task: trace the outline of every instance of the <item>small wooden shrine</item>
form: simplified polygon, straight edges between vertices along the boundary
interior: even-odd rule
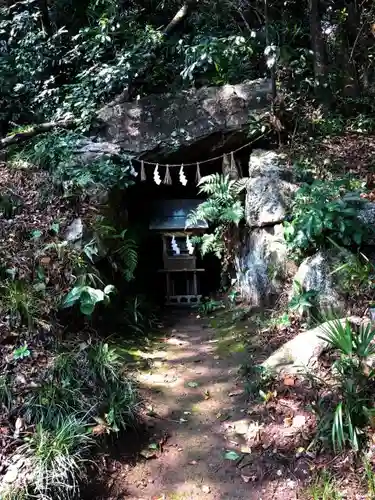
[[[201,200],[188,199],[190,200],[164,200],[155,204],[153,208],[150,229],[160,234],[163,245],[163,268],[158,271],[165,275],[165,292],[167,305],[190,305],[199,303],[201,299],[199,274],[204,272],[204,268],[198,268],[196,251],[191,237],[203,234],[208,227],[206,223],[202,221],[195,225],[187,225],[187,218],[190,212],[198,207]]]

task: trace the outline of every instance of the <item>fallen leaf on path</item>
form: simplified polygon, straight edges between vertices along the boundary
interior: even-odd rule
[[[110,432],[108,426],[102,424],[98,424],[91,429],[91,433],[95,436],[99,436]]]
[[[219,412],[216,414],[216,418],[223,422],[226,420],[228,420],[230,418],[230,414],[226,413]]]
[[[289,386],[294,386],[295,384],[295,379],[292,377],[285,377],[283,381],[284,385]]]
[[[259,390],[259,394],[263,399],[265,403],[266,403],[277,397],[277,392],[275,391],[268,391],[266,394],[263,390]]]
[[[205,398],[205,400],[207,400],[211,398],[211,394],[210,393],[207,389],[204,394]]]
[[[148,460],[153,458],[157,458],[157,454],[155,450],[151,450],[147,448],[140,452],[140,455],[144,458]]]
[[[251,452],[251,448],[248,446],[241,446],[240,451],[242,452],[240,453],[250,454]]]
[[[25,426],[24,418],[18,417],[15,423],[15,425],[14,438],[18,438],[20,434],[20,432],[24,430]]]
[[[293,419],[293,426],[296,427],[302,427],[305,425],[306,421],[306,417],[302,415],[296,415]]]
[[[284,426],[288,427],[292,426],[293,422],[293,418],[291,417],[285,417],[284,420]]]
[[[250,479],[251,481],[251,476],[249,476],[241,475],[242,480],[246,483],[249,483]]]
[[[233,451],[228,451],[224,454],[224,458],[229,460],[234,461],[238,460],[241,456],[237,452]]]
[[[231,397],[238,396],[243,394],[243,390],[237,390],[229,393],[229,397]]]
[[[199,386],[199,384],[197,382],[191,381],[187,383],[187,386],[193,388],[195,388]]]

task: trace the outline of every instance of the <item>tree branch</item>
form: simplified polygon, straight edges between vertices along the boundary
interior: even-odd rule
[[[198,0],[187,0],[173,18],[167,26],[164,31],[164,37],[167,37],[172,34],[183,21],[183,20],[187,18],[190,13],[192,9],[196,4]]]
[[[11,145],[20,143],[25,141],[39,134],[47,132],[57,128],[68,128],[72,127],[76,122],[72,119],[68,120],[63,120],[51,122],[47,122],[40,124],[36,125],[25,131],[20,132],[13,134],[0,139],[0,149],[5,148]]]
[[[166,40],[182,23],[189,15],[190,13],[195,7],[199,0],[185,0],[185,2],[166,27],[163,32],[163,39]],[[149,72],[161,51],[164,43],[161,42],[154,52],[149,62],[135,79],[129,83],[128,89],[123,92],[120,99],[122,102],[124,99],[129,100],[135,97],[135,92],[145,75]]]

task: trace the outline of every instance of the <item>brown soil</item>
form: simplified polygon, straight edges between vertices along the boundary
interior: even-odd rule
[[[305,395],[292,401],[289,397],[290,387],[279,388],[279,396],[267,403],[251,404],[244,390],[244,382],[239,375],[239,366],[246,361],[247,352],[229,344],[226,351],[214,328],[205,326],[195,315],[177,315],[175,324],[170,329],[161,350],[153,353],[152,369],[138,375],[142,393],[147,400],[145,414],[147,433],[140,433],[135,441],[130,435],[104,460],[100,471],[105,477],[105,493],[92,492],[87,498],[115,499],[216,500],[268,500],[304,498],[298,493],[309,478],[311,461],[296,454],[297,448],[309,438],[311,416],[303,410]],[[224,457],[227,451],[235,451],[240,457],[234,461]],[[136,441],[138,450],[128,449]],[[294,416],[298,419],[291,424]]]

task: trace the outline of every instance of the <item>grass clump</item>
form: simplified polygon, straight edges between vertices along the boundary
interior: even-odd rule
[[[37,425],[35,431],[30,438],[25,438],[25,443],[18,449],[18,453],[29,461],[32,472],[32,486],[36,495],[44,499],[55,499],[68,500],[75,497],[79,491],[79,483],[83,476],[90,446],[92,446],[93,441],[89,434],[87,426],[84,421],[72,415],[59,420],[52,428],[45,427],[43,423]]]
[[[337,489],[337,485],[331,475],[325,472],[317,477],[309,487],[306,492],[306,499],[313,500],[342,500],[343,496],[339,493]]]
[[[90,451],[99,435],[115,433],[134,425],[137,416],[138,402],[138,395],[133,382],[124,374],[122,357],[115,347],[104,341],[96,339],[90,339],[86,342],[69,344],[62,350],[58,351],[41,376],[41,384],[26,395],[22,404],[10,410],[22,415],[24,424],[19,437],[24,441],[15,452],[23,458],[23,476],[28,478],[26,482],[18,479],[12,486],[12,499],[22,494],[21,498],[43,498],[43,500],[68,500],[79,497],[79,487],[90,458]],[[0,377],[0,397],[4,406],[10,406],[11,397],[5,377]],[[0,491],[0,498],[9,493]]]

